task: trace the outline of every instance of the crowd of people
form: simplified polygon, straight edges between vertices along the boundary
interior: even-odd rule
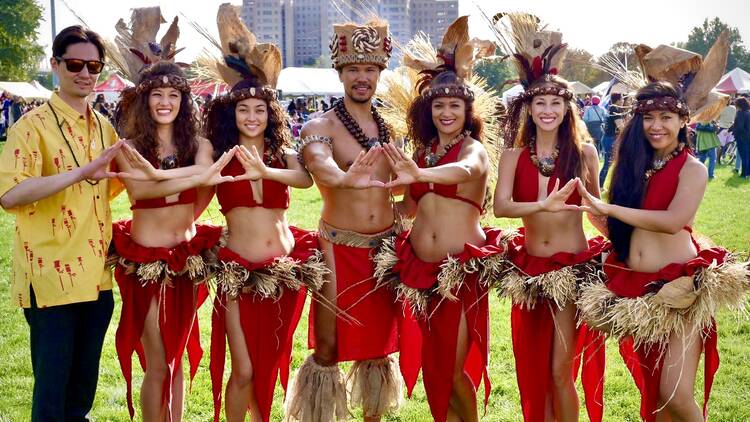
[[[595,96],[581,113],[567,81],[557,75],[566,49],[559,33],[548,32],[536,17],[522,13],[503,14],[507,31],[494,31],[516,64],[524,91],[498,116],[493,109],[499,98],[482,102],[470,79],[475,60],[494,54],[494,48],[479,49],[469,38],[467,15],[450,24],[436,53],[426,56],[418,38],[403,48],[404,62],[418,77],[403,83],[403,103],[373,104],[379,77],[393,50],[387,22],[335,24],[331,55],[346,95],[311,111],[303,101],[283,109],[275,87],[281,67],[277,46],[257,43],[232,5],[224,4],[217,16],[221,52],[208,68],[232,89],[197,108],[184,70],[176,62],[177,18],[160,42],[152,39],[162,21],[159,7],[134,9],[130,30],[144,31],[117,43],[125,60],[121,72],[136,85],[123,91],[114,114],[103,100],[87,101],[107,57],[106,44],[96,32],[77,26],[65,28],[53,40],[51,66],[61,84],[49,101],[26,114],[11,127],[0,160],[0,205],[16,217],[11,296],[28,320],[34,382],[31,421],[85,420],[93,404],[104,337],[114,309],[113,284],[118,286],[122,303],[115,340],[131,419],[135,414],[132,393],[132,354],[137,353],[143,372],[139,407],[143,421],[180,421],[184,412],[185,354],[189,379],[196,375],[202,355],[197,312],[214,291],[209,359],[215,420],[269,420],[277,381],[285,388],[284,414],[291,421],[347,420],[350,407],[359,407],[366,422],[399,412],[405,389],[410,397],[420,372],[433,420],[478,421],[477,390],[483,383],[485,407],[491,398],[489,293],[495,292],[512,303],[510,336],[524,421],[578,420],[580,401],[575,382],[579,371],[589,420],[602,421],[606,339],[616,341],[641,395],[641,419],[702,421],[718,363],[716,309],[740,308],[750,287],[750,268],[725,249],[700,245],[691,231],[710,175],[695,155],[687,124],[697,117],[699,133],[720,111],[708,94],[722,73],[728,50],[728,36],[722,34],[703,64],[697,54],[667,46],[639,50],[645,84],[630,86],[631,96],[612,95],[607,110]],[[305,189],[316,185],[323,202],[318,229],[309,231],[289,225],[290,188]],[[308,341],[311,352],[290,378],[293,341],[307,296],[311,298]],[[109,200],[124,190],[130,199],[131,218],[112,223]],[[749,131],[747,101],[739,98],[733,132],[739,147]],[[519,231],[482,226],[482,216],[489,211],[497,217],[521,218]],[[224,218],[223,227],[199,221],[214,194]],[[703,409],[692,397],[701,354],[705,361]],[[682,75],[665,75],[665,67],[697,73],[688,88]],[[585,216],[602,235],[588,239],[582,225]],[[743,176],[750,152],[741,146]],[[224,381],[227,348],[230,362],[229,379]],[[604,151],[605,166],[600,172],[598,147]],[[338,365],[352,361],[348,376]],[[599,198],[607,179],[607,202]]]

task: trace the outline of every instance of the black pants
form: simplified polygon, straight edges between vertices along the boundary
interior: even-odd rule
[[[68,422],[89,421],[88,414],[93,404],[97,385],[100,359],[103,342],[112,314],[114,305],[112,291],[102,291],[96,301],[41,308],[37,307],[35,297],[32,290],[31,297],[31,307],[23,310],[30,329],[31,360],[35,380],[33,389],[32,422]]]
[[[738,154],[737,159],[741,159],[741,171],[740,175],[743,177],[750,177],[750,140],[740,139],[736,139],[737,145]]]

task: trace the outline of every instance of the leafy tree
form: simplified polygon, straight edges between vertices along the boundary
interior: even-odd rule
[[[734,27],[730,27],[716,16],[713,20],[705,19],[702,25],[694,27],[688,36],[687,42],[680,42],[676,44],[677,46],[700,54],[704,56],[708,51],[723,30],[729,30],[730,49],[727,64],[727,69],[730,70],[739,67],[745,69],[750,69],[750,55],[744,45],[738,29]]]
[[[517,75],[511,64],[507,60],[499,59],[495,59],[491,60],[481,60],[474,68],[474,73],[486,80],[489,87],[496,89],[498,93],[513,86],[510,84],[503,86],[507,80],[517,79]]]
[[[42,8],[33,0],[0,0],[0,80],[27,81],[35,78],[40,60],[44,57],[44,52],[41,46],[37,44],[37,32],[42,16]]]
[[[608,76],[602,71],[591,64],[593,57],[591,53],[583,49],[569,48],[562,65],[562,69],[559,75],[569,81],[578,81],[590,87],[592,87],[608,79]]]

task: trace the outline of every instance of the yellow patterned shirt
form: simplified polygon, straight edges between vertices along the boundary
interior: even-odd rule
[[[112,290],[111,274],[105,267],[108,246],[111,239],[110,187],[114,193],[119,182],[105,179],[93,186],[84,180],[37,202],[5,210],[15,215],[16,219],[14,238],[11,295],[11,301],[21,307],[30,307],[30,284],[34,291],[38,307],[45,307],[96,300],[100,290]],[[49,102],[27,113],[9,129],[7,141],[0,156],[0,197],[27,178],[56,175],[87,164],[102,152],[102,142],[106,149],[119,139],[114,129],[105,117],[92,113],[91,123],[54,93]]]

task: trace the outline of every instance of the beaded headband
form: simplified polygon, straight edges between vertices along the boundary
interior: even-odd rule
[[[656,110],[663,110],[672,112],[684,117],[689,117],[690,113],[689,109],[686,103],[683,101],[674,97],[668,96],[662,96],[638,101],[634,103],[633,110],[634,113],[644,114]]]
[[[263,87],[254,87],[239,89],[218,97],[217,99],[224,103],[234,103],[250,98],[255,98],[263,100],[267,102],[276,101],[277,91],[267,86]]]
[[[561,97],[568,101],[572,100],[574,96],[573,92],[566,88],[562,88],[555,86],[550,86],[549,85],[530,89],[525,91],[515,99],[518,101],[530,101],[534,97],[540,95],[553,95]]]
[[[159,75],[147,79],[138,84],[136,91],[138,94],[149,91],[155,88],[170,87],[174,88],[184,93],[190,93],[190,87],[187,79],[178,75],[171,74],[169,75]]]
[[[421,93],[422,97],[428,100],[440,97],[454,97],[461,98],[467,101],[473,101],[475,97],[473,92],[469,87],[462,85],[445,85],[427,88]]]

